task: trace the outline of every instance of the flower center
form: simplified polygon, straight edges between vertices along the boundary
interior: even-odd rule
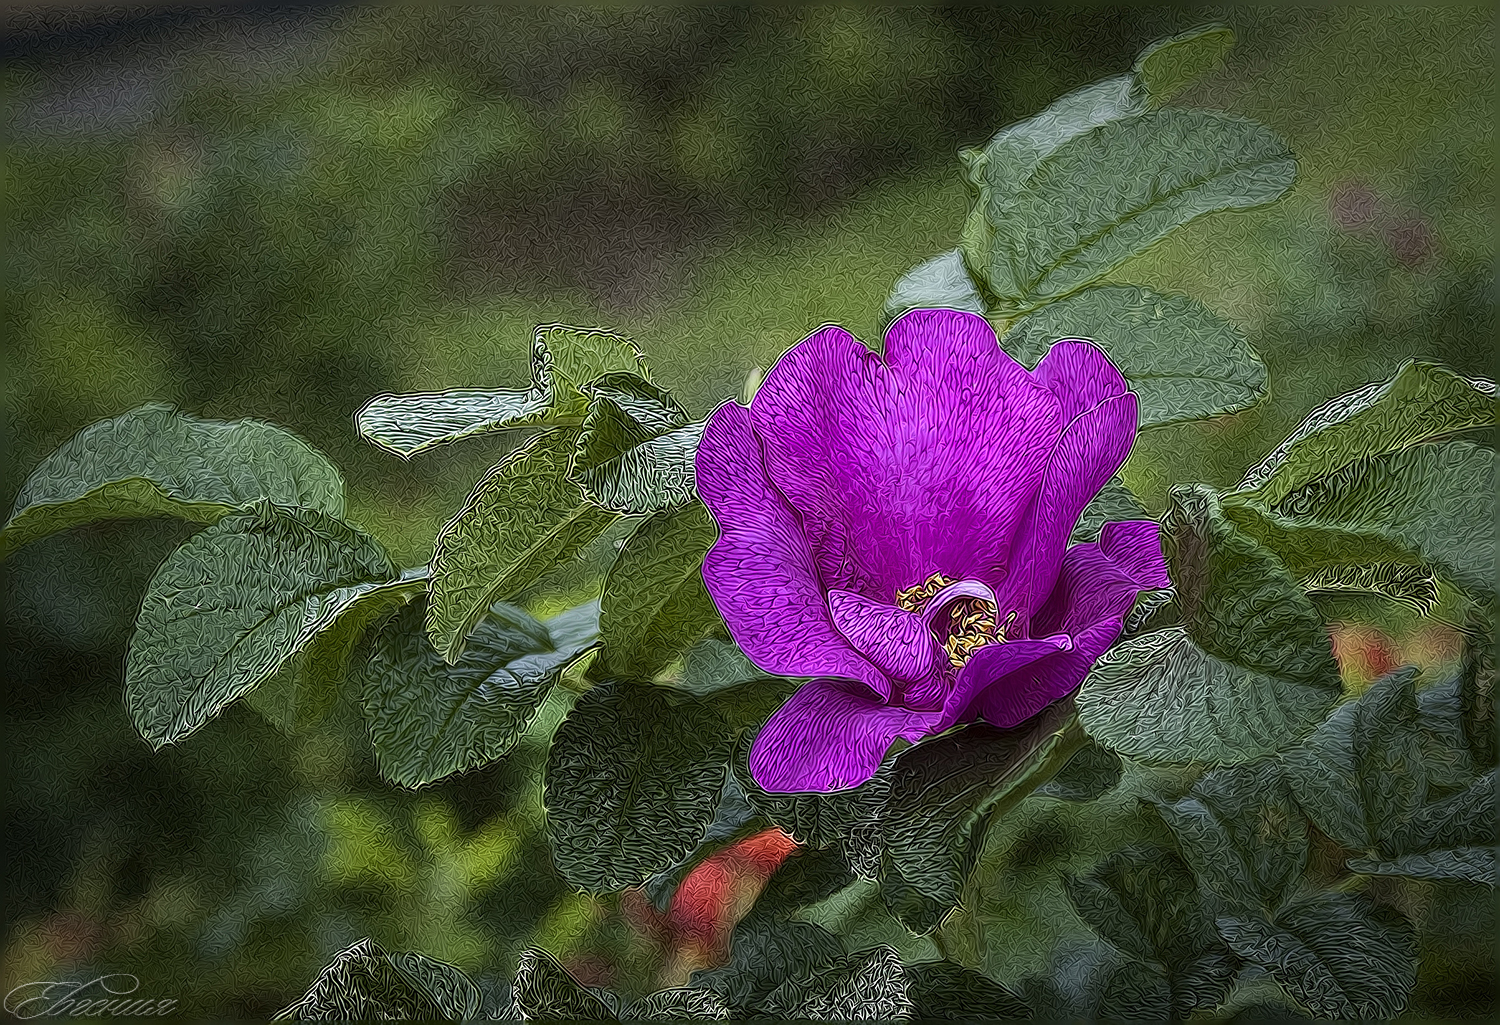
[[[940,573],[933,573],[925,582],[897,591],[895,600],[898,607],[919,614],[938,637],[944,638],[942,643],[953,671],[961,668],[975,650],[992,643],[1004,643],[1006,630],[1016,617],[1013,612],[1002,625],[997,623],[998,604],[992,591],[977,580],[956,581]]]

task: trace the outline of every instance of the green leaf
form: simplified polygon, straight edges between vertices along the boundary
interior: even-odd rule
[[[1283,141],[1261,124],[1202,111],[1168,109],[1107,122],[1064,141],[1006,187],[990,185],[1000,170],[990,161],[975,205],[984,222],[978,226],[973,215],[965,228],[964,251],[969,266],[988,287],[1002,312],[1024,312],[1083,288],[1192,219],[1215,211],[1253,207],[1277,199],[1295,178],[1295,160]]]
[[[396,580],[363,584],[339,590],[337,600],[325,604],[315,635],[274,676],[246,694],[246,703],[288,735],[296,735],[318,722],[331,707],[347,677],[353,652],[368,627],[426,590],[428,575],[426,567],[404,570]]]
[[[897,281],[885,302],[881,316],[881,328],[885,329],[907,311],[920,308],[943,308],[961,310],[983,315],[986,311],[984,301],[964,262],[962,251],[954,249],[926,261],[910,271]]]
[[[1028,1019],[1033,1017],[1031,1009],[1019,997],[981,973],[949,961],[919,963],[907,966],[908,992],[913,1005],[913,1017],[920,1020],[974,1020],[978,1018],[1008,1020]]]
[[[1120,780],[1124,766],[1118,755],[1096,743],[1088,742],[1072,757],[1052,779],[1037,788],[1036,794],[1060,800],[1078,802],[1092,801],[1111,790]]]
[[[633,374],[611,374],[588,387],[591,398],[574,453],[571,474],[588,500],[619,513],[650,513],[690,503],[695,499],[694,459],[705,424],[688,422],[688,416],[669,395]]]
[[[1138,398],[1138,426],[1143,429],[1243,410],[1266,396],[1268,377],[1264,364],[1238,329],[1194,299],[1178,295],[1165,295],[1135,286],[1094,286],[1053,302],[1018,319],[1002,338],[1002,346],[1019,361],[1034,367],[1058,339],[1081,338],[1094,342],[1119,369]]]
[[[908,990],[906,970],[896,952],[886,945],[872,950],[843,956],[819,966],[810,973],[785,982],[767,997],[760,1009],[768,1016],[788,1019],[839,1020],[900,1020],[910,1017],[914,1009]]]
[[[730,1009],[720,997],[703,989],[678,988],[659,991],[633,1003],[622,1016],[622,1020],[728,1020],[731,1016]]]
[[[1460,793],[1422,805],[1405,820],[1390,824],[1380,838],[1377,848],[1396,856],[1466,846],[1497,844],[1496,801],[1496,769],[1491,769]]]
[[[197,523],[213,523],[231,511],[263,501],[290,508],[310,508],[338,518],[344,511],[344,483],[338,470],[318,451],[282,428],[250,420],[227,422],[197,419],[161,404],[151,404],[84,428],[44,459],[22,485],[9,518],[0,534],[0,560],[23,545],[68,528],[104,519],[171,516]]]
[[[888,762],[869,780],[853,789],[828,793],[770,793],[757,786],[748,767],[751,734],[744,734],[736,746],[731,764],[737,778],[752,805],[772,823],[785,831],[799,843],[817,849],[838,847],[859,823],[880,821],[889,789],[891,766]]]
[[[1478,604],[1471,608],[1464,627],[1464,647],[1460,673],[1461,717],[1464,736],[1475,764],[1482,767],[1494,765],[1500,756],[1496,732],[1495,671],[1496,636],[1494,625],[1494,611]]]
[[[1146,511],[1134,494],[1119,481],[1118,477],[1111,477],[1085,507],[1070,536],[1069,545],[1098,541],[1104,524],[1112,522],[1147,519]]]
[[[1299,803],[1318,828],[1346,849],[1363,850],[1373,845],[1374,835],[1366,817],[1355,752],[1355,722],[1358,711],[1358,703],[1350,702],[1338,707],[1314,733],[1280,755],[1283,771]]]
[[[726,771],[723,787],[713,817],[693,851],[682,860],[647,879],[642,890],[658,911],[666,911],[678,887],[691,871],[708,858],[736,842],[763,830],[765,824],[748,800],[731,772]]]
[[[1315,608],[1276,557],[1229,522],[1209,488],[1174,487],[1163,539],[1183,625],[1136,636],[1119,643],[1096,662],[1077,698],[1080,715],[1088,734],[1124,755],[1149,761],[1235,763],[1270,754],[1294,743],[1316,725],[1342,691],[1328,635]]]
[[[554,861],[568,881],[593,892],[612,892],[638,885],[684,858],[697,846],[713,818],[723,783],[723,768],[731,744],[713,711],[695,700],[674,704],[663,689],[614,682],[598,685],[580,698],[557,731],[547,759],[544,800]]]
[[[277,1013],[276,1020],[470,1020],[478,1016],[482,998],[478,987],[456,968],[415,953],[386,954],[373,940],[363,939],[340,952],[321,973],[303,997]]]
[[[702,581],[702,560],[718,536],[714,521],[704,506],[697,502],[680,510],[659,513],[646,520],[631,534],[606,576],[601,611],[602,650],[600,660],[600,675],[649,681],[693,643],[723,623]]]
[[[882,877],[882,887],[893,874],[945,911],[956,906],[978,854],[990,810],[1037,775],[1044,779],[1063,765],[1081,739],[1070,701],[1056,703],[1015,729],[1002,730],[980,723],[909,748],[897,755],[891,775],[890,792],[880,817],[887,844],[887,865]],[[924,912],[917,916],[928,929],[939,924]],[[912,916],[907,913],[902,920],[911,928]]]
[[[675,688],[704,697],[724,692],[765,677],[765,673],[757,667],[733,644],[710,637],[698,642],[687,653],[681,677],[673,683]]]
[[[1356,858],[1348,860],[1347,867],[1353,872],[1370,875],[1391,876],[1429,880],[1453,880],[1479,883],[1494,887],[1496,883],[1496,848],[1492,846],[1473,846],[1433,850],[1386,860],[1375,858]]]
[[[1420,565],[1421,559],[1411,548],[1374,529],[1361,529],[1283,516],[1245,494],[1222,495],[1221,508],[1227,520],[1245,534],[1272,551],[1292,575],[1309,591],[1361,591],[1377,594],[1425,615],[1438,601],[1438,581]]]
[[[1091,986],[1093,1011],[1089,1018],[1097,1020],[1159,1021],[1171,1018],[1172,998],[1170,985],[1161,968],[1126,958],[1115,958],[1107,962]]]
[[[495,601],[518,592],[555,563],[570,556],[602,534],[616,516],[586,501],[566,472],[578,432],[562,428],[534,437],[501,461],[480,481],[456,517],[442,530],[435,541],[426,628],[435,648],[450,662],[457,661],[469,633]]]
[[[524,1020],[614,1021],[617,1017],[600,998],[582,986],[548,952],[535,948],[528,948],[521,955],[512,991],[512,1010]]]
[[[583,415],[586,398],[581,390],[589,382],[608,373],[623,371],[645,376],[644,358],[631,340],[611,332],[554,325],[536,329],[531,354],[531,386],[525,389],[464,390],[377,396],[356,414],[356,427],[361,436],[382,449],[407,459],[436,446],[495,431],[552,423]]]
[[[189,540],[162,563],[147,588],[128,653],[125,680],[126,706],[140,734],[156,748],[182,740],[205,724],[224,707],[273,676],[359,599],[362,585],[394,579],[397,572],[377,543],[354,527],[312,510],[282,510],[263,505],[227,516]]]
[[[1249,471],[1239,485],[1239,491],[1251,491],[1257,499],[1274,508],[1297,490],[1373,456],[1394,453],[1416,444],[1467,430],[1493,426],[1498,411],[1493,382],[1465,378],[1438,364],[1408,361],[1388,381],[1372,383],[1323,404],[1308,415],[1261,463]]]
[[[1134,70],[1153,107],[1160,107],[1200,78],[1220,67],[1235,41],[1234,32],[1226,26],[1215,24],[1196,28],[1153,44],[1144,51],[1136,62]]]
[[[1500,479],[1500,457],[1493,449],[1468,442],[1455,441],[1422,445],[1355,463],[1334,476],[1323,478],[1287,497],[1277,508],[1295,518],[1384,533],[1414,551],[1458,585],[1476,593],[1495,593],[1494,495]]]
[[[495,760],[507,753],[529,726],[539,707],[568,664],[597,639],[588,635],[559,644],[548,627],[518,608],[497,603],[472,634],[460,660],[451,666],[432,648],[423,630],[425,602],[414,602],[388,621],[376,636],[369,659],[362,668],[364,711],[381,776],[400,786],[418,787]],[[584,615],[596,614],[596,607],[585,607]]]
[[[767,882],[750,913],[756,917],[788,918],[803,908],[827,899],[853,883],[856,877],[843,851],[837,847],[818,849],[799,845],[788,855]]]
[[[729,962],[720,968],[693,972],[691,984],[719,995],[734,1011],[742,1015],[756,1008],[787,978],[805,971],[809,965],[825,964],[843,955],[844,951],[838,938],[821,927],[811,923],[798,921],[771,921],[759,916],[749,916],[734,929]]]
[[[1271,922],[1254,918],[1222,917],[1218,923],[1222,936],[1237,954],[1263,969],[1316,1016],[1329,1018],[1390,1019],[1405,1008],[1416,977],[1416,942],[1409,924],[1359,894],[1323,893],[1291,905]]]

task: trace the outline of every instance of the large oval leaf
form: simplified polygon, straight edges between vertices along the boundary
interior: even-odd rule
[[[228,516],[191,539],[164,561],[147,588],[126,662],[125,702],[139,733],[155,747],[177,742],[197,730],[224,707],[274,675],[341,615],[367,584],[393,579],[397,573],[378,544],[354,527],[317,512],[261,506]]]
[[[627,540],[606,578],[601,608],[601,675],[648,680],[722,622],[705,588],[701,572],[702,560],[716,538],[716,526],[702,503],[695,502],[681,510],[658,514],[644,521]]]
[[[344,510],[344,483],[338,470],[319,452],[286,430],[256,421],[220,422],[180,414],[168,405],[151,404],[85,428],[44,459],[24,483],[0,538],[0,559],[22,545],[67,528],[103,519],[169,516],[210,524],[229,512],[263,500],[288,508],[308,508],[339,517]]]
[[[457,661],[469,633],[496,600],[514,594],[555,563],[599,537],[616,515],[585,500],[568,474],[569,461],[576,445],[577,430],[561,429],[538,435],[507,456],[479,482],[456,517],[442,531],[435,541],[426,627],[434,646],[449,662]]]
[[[687,856],[703,837],[718,804],[730,742],[715,713],[698,702],[671,703],[663,689],[607,682],[583,695],[558,729],[547,758],[544,798],[554,860],[562,874],[576,885],[595,892],[612,892],[635,886]]]
[[[378,767],[385,778],[401,786],[418,787],[471,768],[485,765],[507,753],[527,728],[566,665],[592,644],[597,635],[588,631],[563,631],[563,639],[517,607],[497,603],[473,632],[457,664],[449,665],[431,646],[423,629],[424,603],[416,601],[386,623],[375,638],[370,657],[362,668],[364,709]],[[589,618],[597,616],[597,606],[580,610]]]
[[[1268,378],[1266,368],[1239,330],[1195,300],[1130,286],[1091,287],[1021,317],[1002,338],[1004,348],[1022,362],[1034,367],[1058,339],[1084,337],[1102,349],[1124,376],[1138,399],[1138,425],[1143,429],[1245,409],[1265,396]]]
[[[1500,409],[1493,381],[1466,379],[1441,365],[1408,361],[1388,381],[1372,383],[1316,407],[1263,461],[1247,473],[1237,490],[1253,492],[1256,498],[1274,507],[1297,490],[1370,457],[1396,452],[1413,445],[1463,431],[1494,426]]]
[[[984,216],[984,230],[976,234],[972,216],[965,232],[965,256],[989,287],[1002,312],[1024,312],[1082,288],[1194,218],[1214,211],[1252,207],[1275,200],[1289,188],[1295,176],[1295,160],[1283,141],[1261,124],[1202,111],[1168,109],[1106,122],[1060,144],[1010,188],[982,190],[975,210]]]

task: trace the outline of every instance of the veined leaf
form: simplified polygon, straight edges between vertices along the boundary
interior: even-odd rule
[[[440,532],[434,547],[426,627],[435,648],[450,662],[456,661],[471,630],[494,602],[516,593],[556,562],[570,556],[602,534],[616,515],[585,501],[566,471],[578,435],[575,429],[557,429],[535,437],[502,460],[480,481],[457,516]]]
[[[284,429],[251,420],[228,422],[198,419],[161,404],[150,404],[82,429],[42,461],[22,486],[9,519],[0,533],[0,559],[23,545],[62,530],[103,519],[171,516],[197,523],[213,523],[230,512],[263,500],[287,508],[310,508],[337,518],[344,512],[344,483],[338,470],[318,451]]]
[[[1183,625],[1132,637],[1115,646],[1094,665],[1077,698],[1081,720],[1091,736],[1123,754],[1150,761],[1236,763],[1281,750],[1315,727],[1342,691],[1326,628],[1301,588],[1269,551],[1234,527],[1207,488],[1173,488],[1166,535],[1169,568]]]
[[[964,249],[969,265],[987,285],[999,312],[1025,312],[1084,287],[1191,220],[1214,211],[1252,207],[1275,200],[1289,188],[1295,176],[1295,160],[1283,141],[1261,124],[1202,111],[1165,109],[1103,123],[1058,145],[1008,187],[981,187],[976,203],[984,224],[977,232],[973,215],[965,228]],[[985,171],[991,184],[997,169],[992,161]]]
[[[1402,856],[1388,860],[1373,858],[1356,858],[1348,860],[1347,865],[1352,872],[1370,875],[1403,877],[1412,879],[1463,881],[1483,884],[1492,887],[1496,886],[1496,848],[1492,845],[1440,849]]]
[[[386,953],[373,940],[363,939],[340,952],[299,1000],[276,1014],[276,1020],[471,1020],[479,1015],[482,996],[478,987],[457,968],[416,953]]]
[[[647,681],[722,622],[704,586],[701,571],[702,561],[718,534],[713,520],[701,502],[682,509],[658,514],[644,521],[630,536],[607,574],[601,608],[601,674]]]
[[[589,386],[590,401],[572,461],[571,475],[587,498],[604,508],[623,513],[649,513],[686,504],[695,500],[694,459],[705,424],[688,422],[687,414],[669,395],[633,374],[611,374]]]
[[[1416,978],[1416,944],[1411,926],[1357,893],[1325,893],[1297,902],[1269,921],[1258,918],[1222,917],[1218,923],[1222,935],[1237,954],[1268,972],[1286,990],[1316,1015],[1329,1018],[1391,1019],[1404,1009]]]
[[[735,1011],[742,1015],[758,1007],[786,978],[804,972],[808,966],[828,963],[844,954],[844,949],[837,937],[815,924],[800,921],[778,922],[751,915],[738,924],[733,931],[729,962],[721,967],[693,972],[691,983],[720,996]]]
[[[189,736],[230,703],[273,676],[367,593],[368,584],[392,581],[397,572],[377,543],[354,527],[312,510],[282,510],[264,505],[228,516],[195,536],[165,560],[148,586],[126,661],[126,706],[142,736],[156,748]]]
[[[1297,490],[1370,457],[1397,452],[1410,446],[1462,431],[1494,425],[1499,410],[1493,381],[1467,379],[1438,364],[1408,361],[1388,381],[1372,383],[1323,404],[1309,414],[1262,462],[1248,472],[1238,488],[1275,508]]]
[[[285,733],[296,734],[319,720],[332,704],[349,671],[350,660],[361,637],[372,624],[427,589],[427,567],[404,570],[396,580],[363,584],[339,590],[337,600],[323,606],[313,639],[271,678],[247,694],[246,702]]]
[[[581,985],[548,953],[536,948],[529,948],[522,953],[512,991],[512,1012],[521,1020],[538,1020],[611,1021],[617,1019],[609,1007],[596,995]]]
[[[704,836],[718,804],[730,741],[711,709],[694,700],[673,704],[662,688],[613,682],[598,685],[581,697],[557,731],[547,759],[544,799],[555,864],[571,882],[593,892],[612,892],[638,885],[687,856]]]
[[[1233,412],[1249,407],[1265,396],[1268,378],[1265,366],[1239,330],[1194,299],[1131,286],[1094,286],[1053,302],[1018,319],[1001,339],[1004,349],[1029,367],[1038,363],[1055,341],[1070,338],[1088,339],[1106,353],[1138,397],[1138,425],[1143,429]]]
[[[543,625],[515,606],[496,604],[472,634],[457,664],[449,664],[432,648],[423,630],[424,602],[415,602],[388,621],[376,636],[369,659],[363,667],[364,707],[377,763],[383,776],[399,786],[419,787],[461,771],[487,764],[507,753],[529,726],[538,708],[568,664],[597,639],[596,631],[567,629],[576,620],[597,619],[597,606],[590,602]],[[550,629],[560,619],[563,630]]]
[[[882,946],[869,951],[842,956],[815,968],[809,973],[785,982],[767,997],[760,1009],[765,1015],[787,1019],[892,1021],[910,1017],[913,1011],[905,967],[893,948]]]
[[[361,436],[381,448],[406,459],[435,446],[494,431],[543,424],[583,415],[586,399],[582,390],[587,383],[610,372],[625,371],[645,376],[644,357],[630,339],[608,331],[553,325],[536,328],[531,353],[531,385],[525,389],[479,390],[467,389],[375,397],[356,414],[356,427]]]

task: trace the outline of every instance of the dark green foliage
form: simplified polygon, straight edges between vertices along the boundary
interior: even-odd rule
[[[330,1020],[407,1020],[418,1019],[460,1021],[471,1020],[479,1014],[481,995],[479,989],[460,970],[417,953],[386,953],[373,940],[364,939],[344,950],[325,968],[302,998],[276,1015],[277,1020],[323,1021]]]

